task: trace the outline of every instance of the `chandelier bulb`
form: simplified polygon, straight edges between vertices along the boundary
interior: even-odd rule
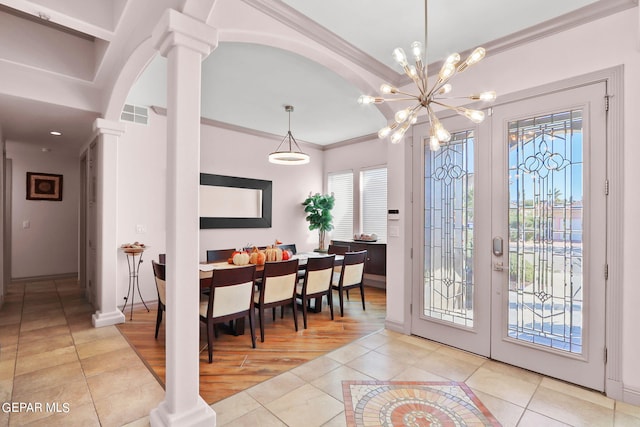
[[[449,142],[451,138],[451,136],[449,132],[443,127],[441,123],[436,117],[432,118],[433,122],[432,129],[432,133],[436,136],[439,141],[444,142]]]
[[[397,111],[394,117],[396,123],[401,124],[405,122],[409,116],[411,112],[411,108],[407,108],[402,110]]]
[[[392,131],[398,127],[397,123],[394,122],[389,125],[384,127],[378,131],[378,135],[379,139],[383,139],[390,135]]]
[[[422,48],[422,43],[418,41],[414,41],[411,45],[411,50],[413,55],[416,62],[421,61],[422,61],[422,57],[423,53]]]
[[[479,123],[483,122],[485,118],[485,114],[483,111],[470,109],[463,107],[456,107],[455,110],[457,113],[466,117],[470,120],[475,123]]]
[[[452,85],[448,83],[441,87],[437,94],[440,95],[444,95],[450,93],[452,89]]]
[[[406,55],[403,49],[401,48],[395,48],[393,52],[393,58],[403,67],[407,67],[408,63]]]
[[[445,63],[450,63],[454,65],[457,65],[461,58],[459,53],[454,53],[450,55],[449,55],[445,61]]]
[[[442,81],[446,81],[448,79],[455,73],[456,69],[454,64],[453,63],[445,62],[442,67],[439,73],[439,79],[442,83]]]
[[[398,128],[391,136],[390,140],[392,144],[397,144],[401,141],[410,125],[411,124],[407,121]]]
[[[361,95],[358,99],[358,103],[363,105],[370,104],[380,104],[384,102],[384,98],[380,97],[376,97],[367,95]]]
[[[398,92],[398,89],[395,87],[387,83],[382,83],[380,87],[380,91],[384,94],[394,94]]]
[[[432,135],[430,138],[430,147],[431,151],[438,151],[440,148],[440,142],[437,137]]]
[[[496,100],[497,96],[496,92],[494,91],[488,91],[480,93],[479,98],[481,100],[487,102],[492,102]]]
[[[481,47],[477,47],[463,63],[458,66],[458,72],[463,72],[469,67],[477,63],[485,57],[486,53],[485,49]]]

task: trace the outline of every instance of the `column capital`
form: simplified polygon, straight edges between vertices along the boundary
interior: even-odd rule
[[[160,51],[161,55],[166,57],[170,50],[176,46],[183,46],[200,53],[204,57],[208,56],[210,52],[216,48],[218,44],[218,34],[217,30],[203,22],[172,9],[167,9],[153,31],[154,46]]]
[[[113,135],[119,137],[125,133],[126,128],[125,124],[118,121],[114,121],[108,120],[102,118],[98,118],[94,121],[93,126],[94,131],[100,134]]]

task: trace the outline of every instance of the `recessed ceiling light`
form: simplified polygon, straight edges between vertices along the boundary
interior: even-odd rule
[[[61,136],[62,134],[61,132],[57,131],[50,131],[50,134],[54,136]]]
[[[45,152],[51,152],[51,148],[44,147],[40,149],[42,150],[40,151]]]

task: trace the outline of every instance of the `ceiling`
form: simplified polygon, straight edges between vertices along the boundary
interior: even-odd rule
[[[287,37],[324,49],[330,59],[323,64],[306,52],[250,42],[223,41],[202,64],[202,115],[209,119],[267,134],[285,136],[289,121],[283,105],[293,105],[295,109],[291,116],[291,130],[299,141],[325,145],[373,134],[387,121],[376,108],[363,108],[355,101],[363,91],[385,81],[398,85],[408,83],[390,57],[395,46],[409,50],[412,40],[424,41],[424,3],[420,0],[325,0],[318,2],[303,0],[219,0],[209,22],[223,33],[242,27],[255,15],[264,21],[265,28],[275,28]],[[123,52],[132,50],[132,45],[148,36],[166,8],[182,9],[186,0],[95,0],[89,3],[83,0],[0,0],[0,74],[6,77],[0,81],[0,123],[5,139],[56,149],[77,150],[90,139],[93,120],[100,115],[117,71],[123,66]],[[637,0],[484,0],[430,0],[428,12],[428,63],[437,63],[453,51],[466,52],[481,44],[491,52],[503,50],[534,37],[637,5]],[[147,67],[129,93],[127,104],[166,107],[166,61],[158,56]],[[47,133],[55,128],[64,134],[54,138]],[[365,79],[353,78],[353,70],[359,70]]]

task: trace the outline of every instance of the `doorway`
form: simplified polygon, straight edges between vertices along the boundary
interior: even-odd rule
[[[606,82],[600,82],[525,98],[494,107],[490,118],[478,126],[461,117],[444,118],[443,123],[451,133],[452,140],[436,152],[429,150],[427,124],[414,126],[414,166],[425,173],[414,174],[414,192],[422,196],[414,202],[414,227],[425,232],[414,234],[414,283],[412,289],[412,333],[478,354],[597,390],[605,389],[605,287],[607,199],[603,190],[607,177],[607,147]]]

